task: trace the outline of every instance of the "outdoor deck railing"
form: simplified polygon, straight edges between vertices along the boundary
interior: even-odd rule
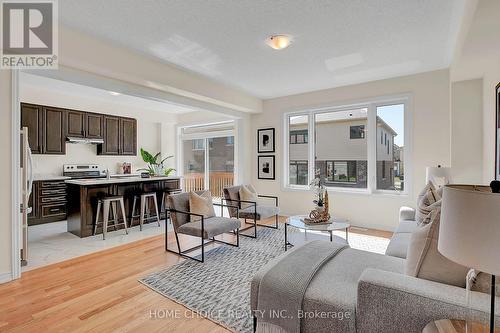
[[[231,186],[234,184],[234,174],[226,172],[211,172],[209,175],[209,189],[213,198],[223,198],[223,188]],[[184,174],[182,183],[184,183],[182,187],[184,191],[197,191],[205,189],[205,175],[201,173],[191,173],[187,174]]]

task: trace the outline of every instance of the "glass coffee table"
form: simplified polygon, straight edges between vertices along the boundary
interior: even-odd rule
[[[294,216],[290,216],[286,221],[285,226],[285,251],[291,246],[302,244],[309,241],[321,239],[322,240],[328,239],[325,233],[329,233],[329,240],[345,244],[348,244],[348,233],[350,225],[347,220],[333,217],[330,219],[331,223],[326,224],[312,225],[306,224],[303,220],[308,216],[304,215],[298,215]],[[337,230],[345,230],[345,239],[339,236],[333,235],[333,231]],[[295,232],[289,233],[287,229],[291,227],[299,229],[302,232]]]

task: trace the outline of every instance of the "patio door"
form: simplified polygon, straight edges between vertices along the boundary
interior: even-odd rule
[[[234,170],[235,160],[234,135],[226,135],[224,136],[210,136],[196,137],[182,140],[183,185],[184,191],[210,190],[213,198],[223,198],[223,188],[233,185],[235,176]]]

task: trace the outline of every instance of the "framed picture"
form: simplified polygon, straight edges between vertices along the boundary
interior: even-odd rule
[[[496,137],[495,148],[496,146],[495,155],[495,178],[496,180],[500,180],[500,82],[496,87],[496,118],[495,131]]]
[[[275,179],[275,156],[271,155],[260,155],[262,156],[258,156],[258,179],[276,180]]]
[[[274,153],[275,151],[275,128],[268,128],[264,129],[258,129],[258,153]]]

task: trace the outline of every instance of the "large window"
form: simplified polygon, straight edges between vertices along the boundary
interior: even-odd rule
[[[376,153],[377,182],[376,187],[380,190],[391,190],[404,191],[404,148],[405,144],[404,140],[405,104],[392,104],[390,105],[382,105],[376,107],[376,113],[377,131],[384,134],[385,139],[382,145],[377,144]]]
[[[314,113],[315,157],[315,168],[320,174],[321,178],[325,180],[327,186],[367,189],[367,141],[364,134],[368,119],[367,116],[368,112],[367,108],[357,108],[330,112]]]
[[[379,191],[403,191],[407,189],[405,177],[405,167],[408,163],[405,159],[408,149],[408,143],[405,135],[407,98],[390,102],[370,102],[352,107],[341,107],[324,110],[309,111],[298,114],[290,114],[286,116],[287,140],[285,155],[289,158],[285,168],[286,177],[285,186],[297,187],[307,189],[315,174],[319,174],[326,186],[346,190],[374,192]]]
[[[309,167],[308,158],[309,160],[308,152],[309,124],[308,115],[298,115],[288,117],[289,139],[289,161],[288,165],[289,185],[296,186],[305,186],[309,184]]]

